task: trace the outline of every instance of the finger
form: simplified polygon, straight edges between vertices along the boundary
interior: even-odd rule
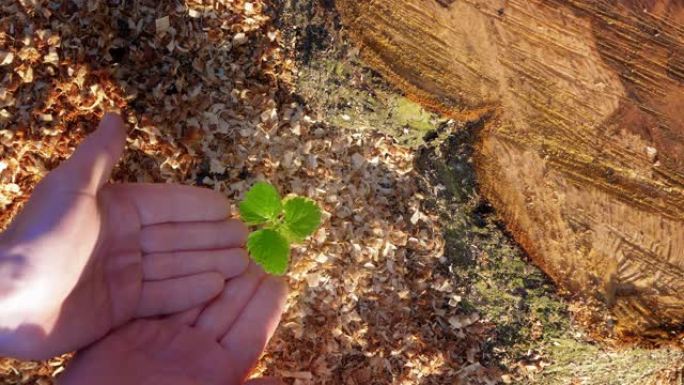
[[[227,220],[229,221],[211,222],[168,223],[143,227],[140,236],[141,248],[146,253],[159,253],[166,252],[221,249],[242,247],[246,242],[248,230],[242,222],[235,220]]]
[[[47,180],[56,182],[61,186],[68,186],[68,188],[95,194],[109,178],[112,170],[120,158],[124,148],[126,134],[123,122],[120,116],[114,113],[106,113],[100,123],[97,130],[86,138],[67,161],[63,163],[49,175]]]
[[[274,378],[257,378],[248,381],[243,385],[284,385],[284,384],[280,379]]]
[[[250,263],[246,272],[242,275],[227,282],[220,296],[215,299],[203,310],[195,323],[197,328],[205,331],[219,340],[229,329],[249,302],[255,293],[261,282],[266,276],[263,270],[254,263]]]
[[[123,184],[111,186],[112,190],[117,194],[121,194],[134,204],[137,209],[142,225],[148,225],[173,222],[193,222],[218,221],[227,219],[229,215],[229,201],[224,195],[209,189],[189,186],[169,184]]]
[[[137,308],[136,317],[143,317],[170,314],[187,310],[200,305],[210,300],[218,295],[221,291],[224,284],[224,280],[220,273],[209,272],[185,277],[156,281],[147,281],[143,283],[141,298]]]
[[[286,283],[280,278],[270,276],[263,280],[257,291],[228,332],[220,341],[227,353],[228,360],[235,368],[237,378],[243,378],[248,374],[263,351],[268,341],[275,331],[285,306],[287,291]]]
[[[168,316],[168,320],[173,323],[177,323],[190,326],[195,322],[202,310],[202,306],[199,306],[180,313],[173,314]]]
[[[249,258],[247,252],[241,248],[235,248],[231,249],[178,252],[150,254],[143,257],[143,272],[145,280],[159,280],[196,274],[206,272],[218,272],[226,279],[236,277],[243,273],[247,269],[249,262]]]

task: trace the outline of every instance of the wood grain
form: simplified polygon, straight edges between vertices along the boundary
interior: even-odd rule
[[[362,47],[366,61],[414,98],[431,107],[461,119],[488,118],[477,147],[476,166],[483,194],[494,204],[516,238],[539,265],[562,286],[577,293],[601,299],[613,309],[620,333],[653,333],[684,324],[684,0],[607,1],[571,0],[465,0],[456,2],[432,0],[378,0],[367,2],[336,0],[344,23]]]

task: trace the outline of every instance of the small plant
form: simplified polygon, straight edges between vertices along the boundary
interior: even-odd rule
[[[287,271],[291,244],[303,241],[319,227],[321,220],[321,212],[318,206],[312,200],[298,196],[290,196],[282,200],[276,188],[268,183],[258,182],[248,191],[239,206],[241,218],[246,224],[262,228],[251,233],[247,241],[247,250],[255,262],[264,268],[266,272],[277,275],[282,275]]]

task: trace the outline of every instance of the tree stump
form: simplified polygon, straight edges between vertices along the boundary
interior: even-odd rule
[[[485,119],[475,158],[481,190],[496,208],[519,244],[560,286],[577,293],[602,299],[612,310],[620,332],[646,334],[684,325],[684,1],[678,0],[461,0],[377,0],[373,1],[337,0],[338,9],[353,38],[362,46],[366,61],[414,99],[459,119]]]

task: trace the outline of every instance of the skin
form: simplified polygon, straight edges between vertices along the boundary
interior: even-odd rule
[[[286,286],[280,279],[268,276],[258,267],[251,265],[248,272],[242,276],[228,282],[222,294],[201,312],[198,308],[180,315],[158,320],[138,320],[127,325],[77,356],[60,381],[59,385],[83,385],[95,383],[106,385],[125,384],[164,385],[241,385],[257,360],[277,325],[285,302]],[[251,385],[280,384],[276,379],[259,379],[247,383]]]
[[[123,123],[118,115],[106,114],[96,131],[86,139],[71,157],[41,181],[23,210],[0,238],[0,355],[35,360],[81,349],[64,376],[63,384],[98,383],[107,385],[106,379],[114,379],[113,384],[195,384],[199,378],[204,383],[241,384],[266,344],[279,320],[287,289],[282,280],[268,276],[250,261],[243,248],[248,232],[241,222],[228,219],[229,202],[220,194],[207,189],[165,184],[107,184],[111,172],[122,153],[126,137]],[[218,367],[205,378],[197,370]]]

